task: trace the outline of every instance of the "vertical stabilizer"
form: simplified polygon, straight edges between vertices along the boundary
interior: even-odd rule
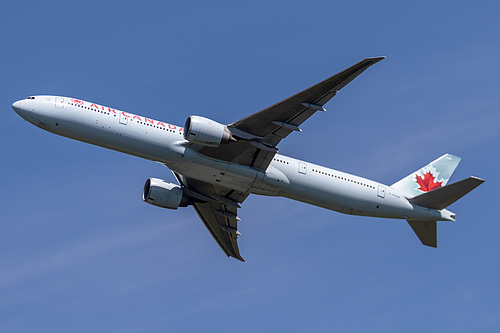
[[[390,186],[411,196],[416,196],[445,186],[448,182],[451,176],[462,158],[450,154],[446,154],[413,173],[392,185]]]

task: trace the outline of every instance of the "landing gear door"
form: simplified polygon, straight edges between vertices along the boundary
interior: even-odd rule
[[[384,186],[380,186],[379,184],[378,188],[378,192],[377,195],[382,198],[385,198],[386,188]]]

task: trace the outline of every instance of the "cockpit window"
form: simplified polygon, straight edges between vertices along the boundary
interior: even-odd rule
[[[35,97],[29,96],[31,97],[27,97],[26,99],[35,99]]]

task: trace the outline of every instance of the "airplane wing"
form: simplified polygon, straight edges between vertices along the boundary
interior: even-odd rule
[[[215,147],[208,147],[189,143],[190,148],[210,157],[242,165],[246,165],[265,172],[277,151],[277,144],[293,131],[300,131],[299,126],[317,111],[325,111],[323,106],[341,89],[369,67],[386,57],[368,58],[321,82],[276,104],[227,126],[231,134],[238,140]],[[185,177],[179,174],[174,173],[179,182],[183,186],[185,193],[195,199],[193,205],[200,218],[226,255],[244,261],[239,252],[237,239],[240,234],[237,229],[238,218],[237,213],[238,204],[244,201],[249,194],[235,191]]]
[[[227,189],[200,181],[185,177],[179,174],[174,172],[174,174],[186,193],[190,196],[195,199],[193,206],[202,221],[210,233],[227,256],[233,257],[244,262],[244,259],[240,256],[237,240],[240,235],[237,224],[239,220],[237,213],[238,204],[244,201],[249,194]]]
[[[228,125],[230,131],[237,140],[217,147],[206,147],[199,145],[193,145],[194,149],[205,155],[218,159],[253,167],[264,172],[272,160],[277,151],[277,144],[293,131],[301,131],[299,126],[317,111],[326,111],[323,107],[336,93],[369,67],[386,57],[375,57],[365,59],[333,76],[278,103],[240,120]]]

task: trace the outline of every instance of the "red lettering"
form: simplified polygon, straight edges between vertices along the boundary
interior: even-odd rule
[[[171,129],[176,129],[176,126],[174,125],[168,124],[168,128]]]
[[[154,121],[147,118],[146,117],[144,121],[147,122],[151,122],[149,123],[154,124]]]
[[[115,110],[108,107],[108,112],[111,112],[116,114]]]
[[[98,109],[100,109],[98,108],[100,107],[95,104],[91,104],[90,106],[91,108],[94,107]]]
[[[135,115],[134,116],[132,120],[136,119],[136,117],[139,121],[143,121],[142,120],[139,116]]]
[[[157,126],[160,125],[164,127],[166,126],[161,122],[159,120],[157,123]]]
[[[122,115],[126,117],[130,117],[131,116],[122,111]]]

